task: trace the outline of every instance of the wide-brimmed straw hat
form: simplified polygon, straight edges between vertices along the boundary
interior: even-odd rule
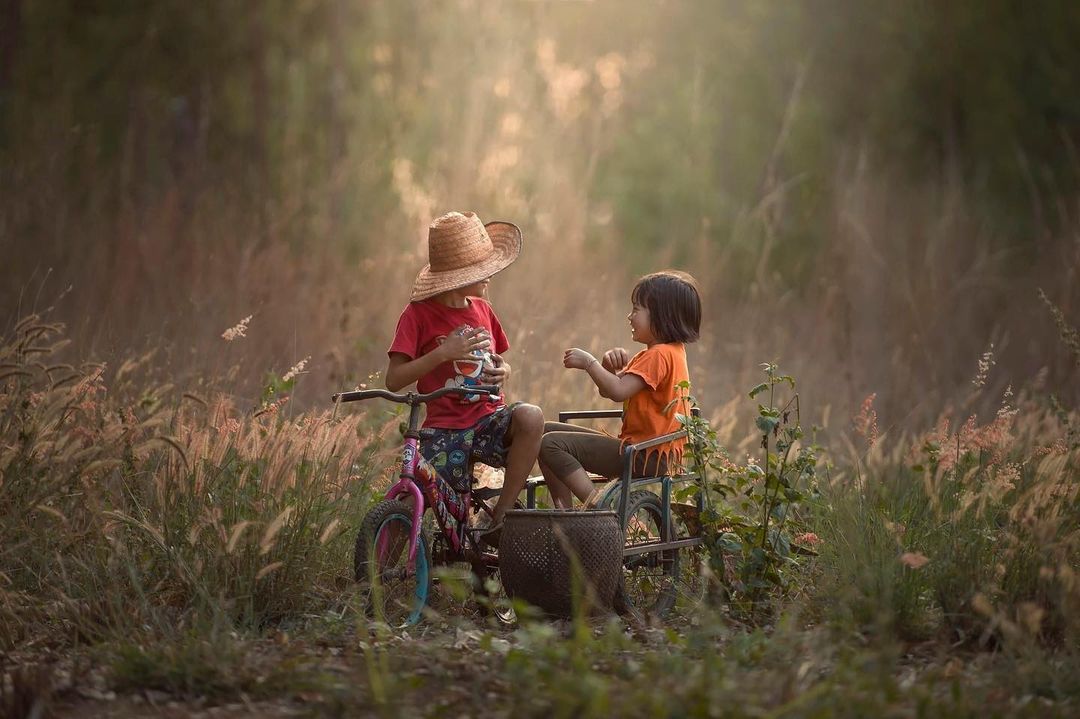
[[[519,255],[522,244],[522,233],[516,225],[506,222],[491,222],[484,225],[474,212],[450,212],[434,220],[429,227],[428,243],[429,251],[429,263],[418,273],[410,301],[418,301],[486,279],[510,265]]]

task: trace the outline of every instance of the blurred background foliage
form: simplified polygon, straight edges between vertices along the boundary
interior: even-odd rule
[[[896,422],[911,413],[912,397],[932,396],[922,415],[960,401],[982,351],[995,342],[1004,385],[1036,374],[1076,395],[1072,361],[1054,356],[1057,330],[1035,293],[1038,286],[1076,323],[1080,170],[1080,6],[1073,2],[822,0],[765,3],[740,0],[425,3],[366,0],[255,1],[3,0],[0,4],[0,291],[5,323],[62,295],[55,311],[72,325],[80,352],[107,360],[152,345],[176,375],[224,373],[219,333],[243,317],[256,314],[234,392],[254,397],[262,374],[313,354],[308,403],[381,368],[396,317],[424,255],[426,223],[448,208],[475,209],[486,219],[513,219],[526,231],[526,252],[493,286],[493,298],[515,335],[521,391],[540,401],[566,397],[557,359],[569,344],[625,344],[624,307],[634,275],[672,264],[702,279],[709,329],[694,360],[710,402],[727,401],[763,361],[780,358],[850,414],[871,391]]]

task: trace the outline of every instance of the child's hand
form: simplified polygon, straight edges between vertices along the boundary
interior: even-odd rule
[[[492,353],[490,356],[491,363],[485,363],[481,376],[481,383],[502,386],[510,376],[511,370],[511,366],[500,355]]]
[[[572,369],[587,369],[589,365],[597,361],[595,357],[588,352],[578,348],[572,348],[565,351],[563,361],[564,367]]]
[[[602,366],[610,372],[615,373],[623,369],[628,364],[630,357],[626,349],[620,347],[611,349],[603,354],[601,362]]]
[[[486,330],[482,327],[468,330],[459,327],[449,334],[443,342],[435,351],[439,352],[443,361],[466,360],[477,360],[474,351],[485,351],[490,347],[491,342]]]

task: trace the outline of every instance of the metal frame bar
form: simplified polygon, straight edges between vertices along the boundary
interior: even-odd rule
[[[691,537],[663,542],[643,542],[625,546],[623,550],[623,556],[631,556],[659,550],[665,550],[702,545],[704,542],[704,537]]]
[[[673,440],[686,437],[688,433],[684,430],[667,434],[648,440],[625,446],[623,450],[623,465],[621,479],[621,487],[619,509],[620,525],[622,529],[626,529],[628,518],[628,501],[633,480],[632,476],[633,460],[634,453],[643,450],[664,444]],[[662,482],[664,478],[660,477],[653,480]]]
[[[566,423],[574,419],[595,419],[622,418],[623,411],[620,409],[607,409],[605,410],[577,410],[561,411],[559,414],[559,422]]]

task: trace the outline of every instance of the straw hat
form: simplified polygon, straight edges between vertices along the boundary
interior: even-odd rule
[[[423,300],[443,292],[460,288],[488,278],[511,264],[519,255],[522,244],[521,230],[515,225],[505,222],[492,222],[484,225],[474,212],[449,212],[433,221],[429,227],[428,243],[429,249],[429,263],[419,273],[414,284],[411,301]]]

